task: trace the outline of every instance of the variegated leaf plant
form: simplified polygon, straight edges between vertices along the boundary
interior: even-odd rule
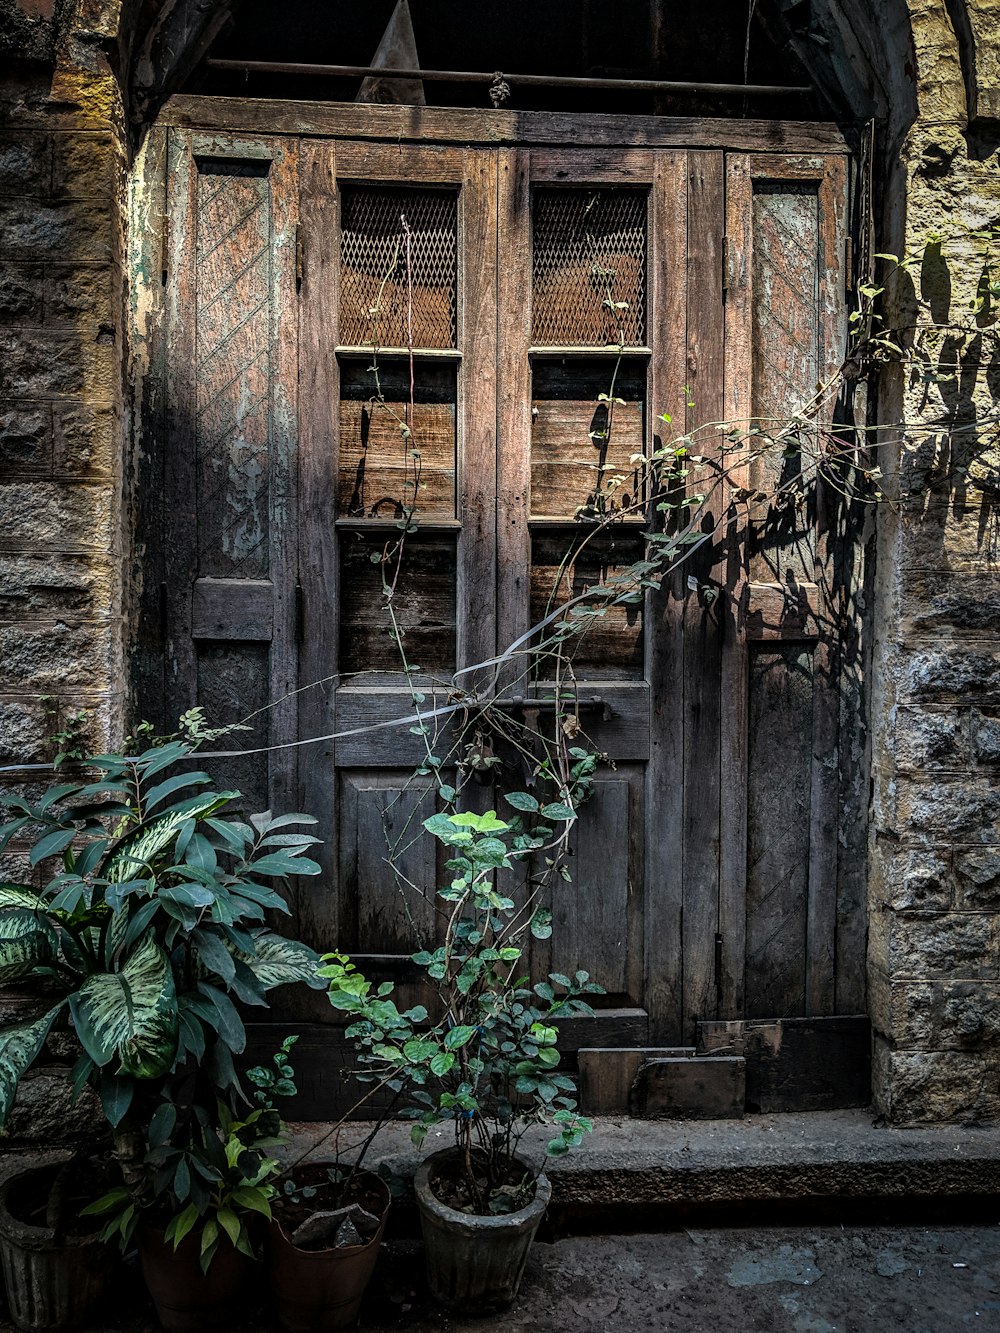
[[[55,869],[44,885],[0,882],[0,986],[11,983],[38,993],[37,1014],[0,1030],[0,1125],[9,1115],[20,1077],[36,1060],[53,1028],[69,1028],[80,1042],[74,1085],[94,1087],[120,1144],[140,1138],[125,1182],[133,1201],[132,1224],[155,1198],[168,1218],[217,1211],[218,1182],[232,1177],[232,1125],[241,1126],[240,1169],[251,1182],[266,1159],[262,1143],[279,1125],[276,1113],[251,1117],[235,1063],[247,1041],[237,1004],[266,1006],[271,989],[293,982],[322,987],[313,950],[270,929],[265,914],[289,911],[273,881],[320,872],[307,854],[318,839],[297,827],[316,823],[306,815],[241,814],[239,792],[213,790],[209,776],[191,766],[193,747],[180,739],[148,748],[136,758],[106,753],[86,760],[94,780],[56,785],[35,802],[16,796],[7,800],[14,818],[0,827],[0,852],[14,837],[34,836],[30,865]]]

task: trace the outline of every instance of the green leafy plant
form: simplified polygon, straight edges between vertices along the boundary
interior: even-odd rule
[[[532,1182],[520,1180],[513,1163],[518,1144],[530,1125],[551,1127],[548,1153],[559,1156],[580,1142],[591,1123],[577,1113],[572,1080],[559,1070],[557,1018],[591,1010],[581,996],[601,990],[581,971],[571,978],[556,973],[532,986],[524,972],[523,954],[528,935],[544,938],[551,934],[551,912],[543,907],[521,908],[497,886],[496,876],[542,850],[555,834],[553,824],[574,819],[574,808],[554,802],[543,808],[531,793],[513,793],[507,799],[515,808],[538,818],[527,828],[520,816],[507,823],[493,812],[434,815],[423,822],[425,830],[451,850],[451,881],[436,893],[447,922],[442,944],[412,956],[423,969],[436,998],[433,1014],[422,1004],[401,1012],[392,997],[392,982],[373,988],[343,954],[326,955],[321,973],[328,981],[331,1004],[352,1018],[346,1034],[355,1041],[367,1077],[404,1094],[409,1104],[402,1113],[415,1120],[411,1135],[418,1145],[432,1126],[451,1122],[461,1163],[461,1208],[472,1213],[506,1213],[522,1205]]]
[[[303,815],[239,814],[238,793],[213,790],[208,774],[185,767],[193,747],[179,739],[151,747],[134,759],[107,753],[85,761],[99,776],[92,781],[55,785],[36,802],[11,797],[15,817],[0,828],[0,851],[12,837],[34,832],[30,863],[38,868],[55,859],[56,869],[42,889],[27,883],[0,883],[0,983],[34,987],[40,999],[37,1015],[0,1030],[0,1124],[10,1111],[19,1079],[38,1056],[53,1028],[70,1028],[82,1048],[73,1073],[74,1085],[95,1087],[115,1136],[131,1200],[119,1213],[118,1230],[125,1240],[151,1199],[185,1219],[181,1231],[212,1212],[232,1240],[227,1197],[253,1210],[251,1194],[264,1181],[265,1158],[246,1156],[250,1145],[274,1136],[281,1122],[269,1102],[252,1105],[233,1061],[246,1047],[245,1027],[234,1002],[263,1007],[272,988],[292,982],[318,986],[315,952],[267,926],[265,913],[289,911],[273,880],[320,872],[306,854],[317,839],[298,827],[316,822]],[[269,1091],[279,1093],[291,1079],[282,1074]],[[213,1252],[211,1231],[202,1253]]]

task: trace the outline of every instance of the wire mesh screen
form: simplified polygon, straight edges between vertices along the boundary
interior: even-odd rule
[[[601,346],[612,344],[641,345],[645,344],[646,241],[646,192],[632,189],[553,189],[535,191],[533,209],[533,287],[532,342],[536,345],[568,345]]]
[[[342,191],[341,238],[341,294],[340,339],[343,344],[391,347],[454,347],[457,327],[457,195],[446,191],[358,187]]]

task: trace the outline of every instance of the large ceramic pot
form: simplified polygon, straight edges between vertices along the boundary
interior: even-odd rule
[[[450,1208],[438,1199],[430,1185],[437,1173],[455,1155],[453,1150],[444,1150],[425,1159],[415,1175],[414,1187],[421,1218],[429,1285],[434,1299],[456,1310],[484,1314],[502,1310],[512,1303],[518,1292],[530,1246],[551,1197],[551,1186],[543,1173],[537,1176],[534,1198],[529,1205],[515,1213],[495,1216],[470,1215]],[[534,1172],[530,1163],[519,1157],[514,1160],[529,1173]]]
[[[187,1234],[177,1248],[165,1240],[163,1231],[151,1226],[141,1226],[138,1233],[138,1245],[143,1276],[162,1326],[173,1333],[229,1327],[240,1317],[255,1289],[255,1261],[237,1250],[223,1238],[205,1274],[200,1266],[200,1232]]]
[[[37,1167],[14,1174],[0,1186],[0,1253],[11,1318],[18,1328],[29,1333],[72,1329],[88,1321],[106,1297],[117,1260],[116,1252],[99,1240],[99,1231],[80,1234],[65,1233],[37,1223],[31,1216],[38,1203],[44,1204],[60,1166]]]
[[[325,1333],[346,1327],[356,1320],[365,1291],[373,1271],[384,1231],[390,1200],[388,1186],[378,1177],[365,1171],[356,1178],[358,1186],[366,1194],[366,1204],[373,1204],[381,1221],[375,1234],[362,1245],[311,1250],[294,1245],[278,1219],[273,1220],[268,1230],[266,1246],[267,1276],[279,1324],[288,1333]]]

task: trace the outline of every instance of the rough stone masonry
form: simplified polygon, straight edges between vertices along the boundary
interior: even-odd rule
[[[876,248],[918,259],[890,282],[887,316],[919,354],[914,367],[888,366],[880,381],[887,502],[880,511],[874,629],[868,943],[870,1009],[875,1035],[875,1095],[881,1111],[893,1122],[985,1121],[1000,1118],[1000,871],[1000,450],[1000,344],[995,333],[996,299],[983,289],[984,243],[972,233],[1000,219],[1000,0],[814,0],[785,10],[793,40],[822,87],[836,88],[858,117],[876,116],[883,150]],[[87,711],[93,744],[112,744],[123,735],[138,574],[134,525],[136,383],[144,349],[128,336],[131,293],[122,264],[129,238],[128,190],[142,187],[135,151],[160,99],[180,84],[183,49],[209,37],[218,4],[203,0],[0,0],[0,297],[0,764],[44,762],[52,754],[49,738],[79,708]]]

